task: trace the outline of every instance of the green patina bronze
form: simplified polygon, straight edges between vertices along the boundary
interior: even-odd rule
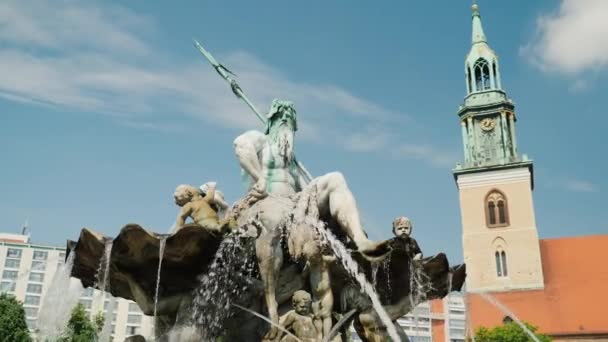
[[[472,10],[472,35],[471,48],[465,60],[465,81],[467,93],[462,104],[459,109],[458,114],[461,122],[462,136],[464,148],[464,162],[456,166],[456,173],[471,172],[493,168],[512,167],[523,164],[532,166],[525,156],[521,157],[517,149],[515,125],[516,121],[514,104],[502,87],[498,56],[490,47],[482,25],[481,17],[478,6],[474,4]]]

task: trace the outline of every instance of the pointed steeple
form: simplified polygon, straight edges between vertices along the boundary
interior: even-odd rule
[[[487,43],[487,39],[484,33],[480,15],[479,8],[477,4],[473,4],[472,7],[472,45],[479,43]]]
[[[498,55],[492,50],[483,29],[478,4],[472,4],[472,38],[470,50],[465,59],[464,67],[466,88],[467,92],[464,101],[458,112],[461,122],[465,155],[464,169],[472,169],[490,166],[494,167],[510,165],[521,161],[517,149],[515,133],[515,116],[514,105],[502,87]]]
[[[470,51],[465,60],[465,71],[467,82],[467,94],[470,95],[474,93],[492,91],[502,91],[499,67],[498,62],[498,57],[489,45],[483,29],[478,4],[472,5],[472,45]]]

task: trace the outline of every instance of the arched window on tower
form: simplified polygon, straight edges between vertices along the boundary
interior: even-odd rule
[[[497,236],[493,241],[491,245],[491,250],[494,251],[495,264],[496,276],[499,278],[507,277],[509,273],[507,266],[507,255],[506,251],[508,250],[508,246],[506,242],[502,236]]]
[[[490,79],[490,69],[486,60],[480,57],[475,63],[474,68],[474,74],[475,78],[476,90],[479,91],[486,90],[491,88]]]
[[[498,82],[497,66],[497,62],[495,59],[494,62],[492,64],[492,70],[494,78],[495,88],[500,88]]]
[[[504,227],[509,225],[508,209],[507,200],[503,193],[497,190],[493,190],[488,193],[485,200],[486,222],[488,227],[492,228],[497,227]]]
[[[505,251],[501,251],[500,256],[503,276],[508,276],[507,261],[506,257],[506,253]]]
[[[466,75],[467,91],[468,94],[472,92],[473,92],[473,84],[471,80],[471,70],[468,64],[465,70]]]
[[[487,201],[488,225],[496,225],[496,205],[494,201]]]
[[[503,276],[502,269],[500,252],[496,251],[495,254],[495,259],[496,271],[497,277],[501,277]]]

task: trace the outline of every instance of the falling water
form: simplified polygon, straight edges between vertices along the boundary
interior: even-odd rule
[[[394,325],[387,313],[384,309],[374,288],[367,280],[364,274],[358,271],[358,264],[353,259],[342,243],[326,229],[324,228],[318,229],[319,233],[325,238],[334,252],[341,262],[344,268],[359,284],[363,292],[367,294],[372,301],[373,307],[385,326],[389,335],[393,341],[401,341]]]
[[[222,334],[224,325],[228,319],[234,315],[236,311],[232,307],[233,303],[242,301],[249,297],[249,291],[253,282],[253,273],[256,268],[255,257],[255,247],[254,240],[248,237],[246,232],[240,229],[234,231],[225,237],[222,241],[207,271],[200,279],[200,283],[195,292],[192,307],[185,309],[192,311],[181,314],[190,318],[193,324],[203,327],[204,340],[214,340]]]
[[[521,327],[535,342],[539,342],[539,340],[534,333],[527,328],[515,315],[514,313],[501,303],[494,297],[488,293],[484,292],[475,292],[487,301],[496,307],[504,313],[513,319],[513,321]]]
[[[109,280],[110,265],[113,240],[108,238],[104,240],[105,247],[104,249],[104,253],[100,261],[96,277],[97,279],[97,288],[101,291],[106,291],[106,289],[110,287]]]
[[[59,337],[63,332],[72,309],[77,303],[82,291],[82,286],[75,282],[71,283],[70,278],[75,256],[75,252],[71,251],[65,263],[60,266],[56,272],[46,293],[38,316],[38,334],[42,340],[49,340],[53,341]]]
[[[155,294],[154,301],[154,317],[156,317],[157,313],[157,308],[159,293],[160,280],[161,270],[164,253],[165,246],[166,244],[167,236],[162,236],[160,240],[159,253],[159,259],[157,275]]]
[[[110,341],[112,332],[112,323],[113,315],[115,308],[117,304],[117,299],[106,292],[104,298],[110,297],[109,302],[104,315],[104,324],[99,336],[98,340],[102,342]],[[105,302],[101,305],[105,306]]]
[[[317,188],[313,180],[300,194],[300,197],[296,206],[293,217],[292,230],[304,226],[312,227],[325,243],[327,243],[339,260],[344,268],[359,284],[362,291],[368,295],[371,300],[374,309],[385,326],[389,335],[393,341],[401,341],[394,324],[384,309],[376,292],[372,284],[370,284],[363,273],[359,272],[359,267],[346,248],[325,226],[319,219],[319,214],[317,206]]]
[[[294,335],[289,331],[287,330],[282,326],[273,322],[272,321],[271,319],[258,313],[254,311],[244,307],[237,304],[232,304],[232,306],[234,306],[240,309],[250,313],[274,326],[294,339],[298,342],[302,342],[298,337]]]
[[[372,278],[372,283],[375,289],[376,286],[377,288],[377,275],[380,265],[380,264],[376,262],[372,262],[371,264],[372,270],[372,274],[371,272]]]
[[[111,297],[110,293],[105,291],[111,288],[109,279],[111,255],[113,243],[112,239],[107,238],[104,241],[105,246],[103,255],[100,261],[96,277],[98,282],[97,287],[100,291],[99,295],[102,300],[102,305],[104,305],[104,298]],[[103,342],[110,341],[111,333],[111,322],[113,315],[114,305],[112,301],[116,299],[112,297],[104,316],[104,323],[98,340]]]

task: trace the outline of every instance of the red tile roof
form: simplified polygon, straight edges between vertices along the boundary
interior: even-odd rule
[[[608,334],[608,235],[585,236],[540,240],[540,248],[543,267],[545,286],[544,290],[499,292],[490,294],[514,313],[518,318],[539,327],[539,331],[551,335],[567,335]],[[480,326],[490,327],[500,325],[506,315],[478,295],[468,294],[468,309],[474,329]]]

